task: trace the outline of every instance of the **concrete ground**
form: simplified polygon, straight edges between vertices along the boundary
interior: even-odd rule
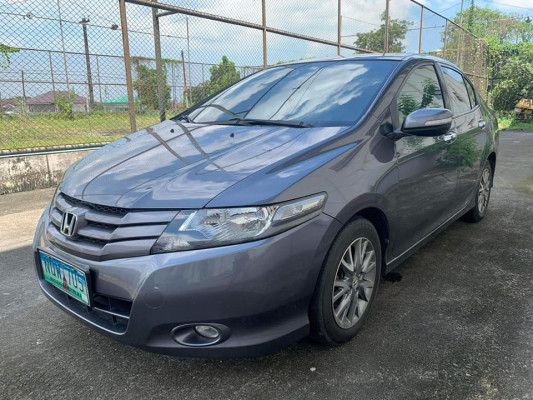
[[[335,348],[322,347],[305,340],[275,354],[257,359],[221,360],[181,359],[152,354],[114,342],[77,322],[46,300],[37,287],[30,249],[32,231],[41,210],[54,191],[48,190],[0,196],[0,391],[0,398],[10,399],[21,398],[83,398],[270,399],[326,399],[405,399],[409,398],[464,399],[533,399],[533,132],[502,132],[495,184],[487,217],[479,224],[456,222],[397,269],[404,278],[398,283],[383,281],[371,314],[360,334],[348,344]]]

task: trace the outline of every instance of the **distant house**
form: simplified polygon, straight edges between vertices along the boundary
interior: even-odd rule
[[[105,100],[102,103],[103,109],[106,111],[128,111],[128,95],[123,95],[121,96],[113,97],[113,98]],[[138,108],[139,104],[139,100],[137,96],[134,96],[134,100],[135,108]]]
[[[27,100],[26,102],[29,112],[52,112],[59,111],[56,105],[58,98],[65,98],[69,95],[67,91],[51,91],[41,94]],[[73,104],[73,111],[83,112],[87,112],[87,98],[77,95],[76,94],[72,100]]]
[[[10,114],[19,113],[20,111],[20,102],[18,99],[14,98],[9,98],[5,99],[2,99],[0,103],[1,107],[1,113],[6,114]]]

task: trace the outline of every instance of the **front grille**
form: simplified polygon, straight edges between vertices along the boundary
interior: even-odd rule
[[[60,195],[70,204],[89,208],[93,210],[100,211],[106,213],[112,214],[123,215],[127,214],[129,210],[125,208],[115,207],[95,204],[71,197],[61,193]]]
[[[178,211],[174,210],[153,211],[149,210],[130,210],[123,208],[98,205],[81,200],[59,193],[55,198],[50,211],[50,222],[47,228],[47,239],[65,251],[83,258],[100,261],[117,258],[122,258],[146,255],[150,254],[150,250],[155,242],[175,216]],[[77,221],[74,236],[68,237],[60,233],[64,212],[73,212],[77,217]]]

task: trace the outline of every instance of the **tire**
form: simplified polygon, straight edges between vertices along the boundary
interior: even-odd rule
[[[464,219],[466,221],[476,223],[482,220],[486,214],[489,202],[491,190],[492,182],[492,167],[489,161],[487,160],[484,166],[480,177],[475,195],[475,203],[473,207],[465,214]]]
[[[348,341],[354,337],[360,329],[368,315],[378,289],[381,272],[381,245],[377,231],[369,221],[363,218],[357,218],[346,226],[333,242],[318,280],[310,307],[311,339],[322,344],[331,345],[339,345]],[[358,249],[363,257],[357,258]],[[351,272],[350,266],[357,272]],[[350,255],[353,259],[350,264]]]

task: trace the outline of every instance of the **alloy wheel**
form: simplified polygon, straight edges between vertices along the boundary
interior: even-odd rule
[[[488,204],[490,193],[490,171],[488,167],[485,167],[482,173],[480,180],[478,192],[478,211],[482,216],[485,212]]]
[[[376,275],[376,256],[374,248],[370,240],[364,237],[360,237],[353,241],[345,251],[338,265],[333,287],[332,298],[332,308],[335,321],[339,327],[346,329],[353,327],[363,315],[370,302],[372,294],[374,290]]]

